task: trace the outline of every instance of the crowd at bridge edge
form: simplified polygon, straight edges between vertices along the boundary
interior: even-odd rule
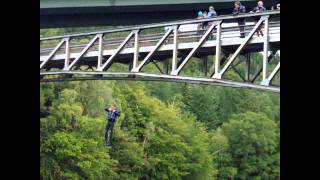
[[[214,17],[218,16],[217,12],[215,11],[214,6],[209,6],[209,8],[208,13],[206,10],[202,11],[199,11],[198,14],[197,19],[211,18]],[[235,16],[241,14],[246,13],[246,8],[240,1],[236,1],[234,4],[234,8],[231,14]],[[256,6],[249,12],[252,13],[258,13],[266,11],[266,9],[264,6],[263,1],[258,1]],[[239,26],[240,32],[240,37],[243,38],[245,37],[245,32],[244,28],[245,24],[245,19],[243,18],[239,18],[237,21]],[[204,22],[198,25],[198,32],[201,32],[201,30],[205,30],[210,24],[210,22]],[[257,36],[263,35],[262,29],[262,25],[260,26],[259,26],[256,32],[257,34]],[[280,4],[277,4],[275,9],[280,11]],[[273,6],[271,8],[273,11]]]

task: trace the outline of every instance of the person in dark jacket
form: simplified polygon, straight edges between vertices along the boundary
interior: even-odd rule
[[[239,15],[241,13],[245,13],[246,11],[245,6],[244,6],[238,1],[234,3],[234,9],[232,14],[235,15]],[[240,31],[240,37],[243,38],[245,37],[245,20],[244,18],[241,18],[237,19]]]
[[[249,12],[252,13],[258,13],[266,11],[266,9],[263,5],[263,2],[262,1],[258,1],[258,6],[254,7],[255,8],[251,11]],[[259,35],[260,37],[260,33],[263,37],[263,33],[261,29],[262,29],[263,25],[261,24],[258,28],[256,32],[258,37]],[[255,19],[258,21],[260,17],[259,16]]]
[[[107,113],[107,118],[108,122],[106,126],[105,139],[107,145],[111,145],[111,141],[109,140],[111,140],[114,124],[116,120],[117,117],[120,116],[120,110],[119,112],[114,104],[109,108],[105,108],[105,110]]]

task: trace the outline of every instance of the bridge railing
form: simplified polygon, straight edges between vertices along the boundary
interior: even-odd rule
[[[276,10],[272,10],[274,11],[267,11],[260,13],[247,13],[234,16],[230,15],[223,15],[215,17],[202,19],[200,20],[194,19],[177,21],[171,22],[159,23],[143,25],[132,27],[121,28],[117,29],[109,30],[98,31],[81,33],[77,33],[66,35],[55,36],[47,37],[42,37],[41,36],[40,41],[46,40],[59,39],[70,37],[68,38],[80,36],[85,36],[99,34],[111,33],[127,31],[137,30],[155,28],[162,27],[179,25],[190,24],[196,24],[204,22],[220,21],[222,20],[226,21],[227,20],[236,20],[240,18],[250,18],[262,16],[267,15],[280,15],[280,11]]]
[[[169,74],[173,76],[178,76],[182,69],[204,44],[213,40],[215,48],[213,50],[215,56],[214,71],[210,77],[214,79],[222,79],[227,70],[231,69],[232,65],[239,54],[252,39],[256,31],[260,29],[263,24],[263,30],[265,35],[263,38],[263,52],[262,75],[261,85],[268,86],[280,68],[280,62],[276,67],[269,75],[268,65],[269,59],[269,37],[273,34],[279,34],[280,28],[280,21],[275,20],[271,21],[272,17],[280,15],[280,11],[270,11],[261,13],[250,13],[233,16],[222,16],[197,20],[191,20],[160,23],[127,28],[123,28],[111,30],[82,33],[67,35],[40,38],[40,74],[45,75],[49,73],[45,73],[54,67],[62,70],[61,73],[73,71],[85,64],[82,60],[91,52],[98,52],[93,56],[97,57],[96,63],[89,62],[85,65],[90,65],[92,70],[98,73],[107,71],[124,49],[129,48],[134,50],[130,53],[134,56],[131,61],[125,62],[130,64],[130,72],[135,73],[141,72],[142,68],[147,64],[151,62],[151,58],[163,45],[167,45],[172,52],[171,61],[171,71]],[[235,45],[240,45],[230,57],[222,59],[222,41],[228,38],[235,41]],[[192,43],[191,51],[187,54],[178,63],[178,52],[181,43],[188,43]],[[201,24],[206,22],[210,24],[204,29],[194,29],[190,31],[179,32],[179,27],[190,24]],[[244,27],[245,38],[240,38],[239,25],[235,24],[229,26],[225,26],[235,21],[240,18],[244,18],[249,20]],[[53,63],[56,59],[57,54],[63,55],[63,63]],[[143,53],[140,47],[149,47],[148,51]],[[104,54],[107,50],[113,53],[108,55]],[[224,67],[219,67],[224,63]],[[251,80],[245,78],[248,82]],[[164,32],[165,27],[167,31]]]
[[[223,25],[225,24],[222,24],[221,30],[221,34],[222,38],[231,38],[240,37],[239,27],[241,27],[235,23],[229,23],[232,25],[224,27]],[[139,43],[157,42],[163,35],[163,33],[152,33],[154,34],[140,35],[139,34],[140,40],[139,38]],[[200,38],[202,36],[197,32],[199,31],[194,29],[197,27],[193,27],[194,28],[187,31],[181,32],[180,32],[178,28],[179,34],[179,39],[180,39]],[[104,38],[105,41],[103,43],[104,46],[116,46],[120,45],[123,40],[124,40],[125,36],[122,37]],[[269,34],[274,34],[279,33],[280,29],[280,23],[279,21],[275,21],[273,22],[269,22],[269,25],[270,29]],[[53,50],[54,50],[54,47],[50,44],[47,45],[48,47],[44,44],[40,51],[43,55],[47,54]],[[70,45],[70,49],[75,49],[84,48],[87,43],[81,43],[77,42]],[[254,22],[248,22],[250,23],[246,23],[244,32],[248,34],[254,26]],[[167,39],[169,40],[173,40],[173,36],[171,33]],[[133,44],[135,40],[131,39],[130,39],[128,43],[129,44]],[[214,35],[216,34],[216,30],[213,30],[212,33]],[[98,44],[98,42],[95,42],[93,46],[99,45]],[[46,41],[51,41],[49,40],[43,40]],[[197,26],[197,24],[193,24],[195,25]]]

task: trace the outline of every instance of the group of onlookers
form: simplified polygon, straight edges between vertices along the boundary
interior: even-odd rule
[[[218,15],[217,14],[215,10],[214,11],[214,6],[210,6],[209,8],[209,12],[205,11],[201,12],[203,11],[199,11],[198,14],[198,15],[197,19],[201,19],[214,17]],[[198,28],[201,29],[206,29],[209,24],[208,22],[203,22],[205,23],[201,23]]]
[[[218,16],[217,12],[215,11],[213,6],[210,6],[209,8],[209,12],[205,11],[200,11],[199,10],[197,19],[211,18],[212,17]],[[243,5],[238,1],[237,0],[234,4],[234,8],[232,14],[234,15],[238,15],[242,13],[246,13],[246,9],[244,5]],[[240,32],[240,37],[243,38],[245,37],[245,18],[238,18],[237,21],[239,26]],[[252,13],[257,13],[266,11],[266,9],[263,4],[263,1],[258,1],[257,6],[253,8],[253,10],[249,12]],[[203,30],[207,28],[210,24],[207,22],[202,22],[204,23],[200,23],[198,27],[198,30]],[[257,30],[257,36],[263,35],[262,29],[262,25],[260,25]],[[280,10],[280,4],[277,4],[277,10]]]

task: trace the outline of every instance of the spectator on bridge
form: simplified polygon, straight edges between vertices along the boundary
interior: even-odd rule
[[[200,11],[198,13],[197,19],[203,19],[203,13],[204,12]]]
[[[113,130],[114,124],[116,120],[117,117],[120,116],[120,111],[118,111],[116,105],[114,104],[109,108],[105,108],[105,111],[107,111],[107,118],[108,122],[106,126],[105,139],[107,145],[111,145],[111,141]]]
[[[200,36],[202,34],[203,30],[203,23],[199,23],[197,29],[197,35]],[[204,12],[200,11],[199,10],[197,20],[199,20],[204,19],[203,13]],[[199,40],[201,38],[198,37],[197,39]]]
[[[263,5],[263,1],[258,1],[258,5],[255,7],[254,8],[251,12],[250,10],[250,12],[258,13],[261,12],[266,11],[266,9]]]
[[[208,15],[209,18],[217,16],[217,14],[215,10],[214,11],[214,6],[209,6],[209,10]]]
[[[214,11],[214,6],[209,6],[209,9],[208,16],[206,17],[211,18],[217,16],[217,14],[215,10]],[[211,34],[209,37],[209,39],[211,39],[212,40],[214,36]],[[209,22],[208,24],[209,28],[211,26],[213,22]]]
[[[208,15],[207,11],[203,11],[203,18],[207,18],[208,16]]]
[[[203,22],[202,25],[202,29],[205,30],[206,30],[208,26],[208,22]],[[209,18],[208,15],[207,11],[204,11],[203,14],[203,18]]]
[[[250,10],[250,13],[258,13],[266,11],[266,9],[263,5],[263,2],[262,1],[258,1],[258,5],[255,7],[254,8],[251,12]],[[256,32],[258,37],[260,36],[260,33],[263,37],[263,33],[261,29],[262,29],[263,25],[262,23],[258,28]],[[256,17],[257,22],[258,21],[260,17]]]
[[[234,3],[234,9],[232,14],[234,15],[238,15],[242,13],[245,13],[246,11],[245,6],[244,6],[238,1]],[[240,31],[240,37],[243,38],[245,37],[245,19],[243,18],[239,18],[237,19]]]

